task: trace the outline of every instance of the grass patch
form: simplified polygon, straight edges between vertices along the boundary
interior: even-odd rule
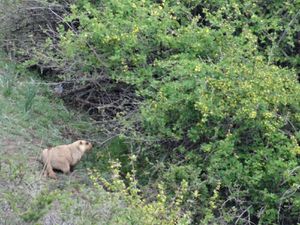
[[[21,215],[22,219],[26,222],[35,222],[39,220],[42,216],[46,214],[50,207],[52,202],[55,200],[58,194],[57,192],[42,192],[31,202],[30,206],[26,212]]]
[[[102,206],[107,203],[111,193],[93,190],[85,170],[97,163],[101,164],[101,159],[93,161],[93,156],[102,151],[102,147],[95,146],[91,155],[86,156],[71,175],[59,174],[59,180],[43,179],[41,175],[42,166],[37,160],[43,148],[49,147],[72,142],[78,139],[99,140],[101,143],[101,130],[93,124],[88,116],[68,109],[60,99],[54,97],[51,92],[51,88],[35,74],[19,68],[14,64],[8,61],[0,53],[0,140],[1,144],[0,151],[1,156],[0,161],[0,224],[43,224],[50,220],[58,224],[68,221],[72,221],[76,224],[84,224],[84,221],[93,221],[77,211],[90,207],[90,212],[84,212],[90,216],[96,212],[91,209],[95,206]],[[81,190],[89,190],[90,195],[106,197],[91,200]],[[119,204],[117,200],[113,204]],[[78,197],[82,200],[77,201]],[[109,209],[106,213],[110,213]]]

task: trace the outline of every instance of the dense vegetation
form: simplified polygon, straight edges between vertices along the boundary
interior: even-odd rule
[[[113,137],[112,145],[119,143],[112,156],[120,159],[124,167],[121,176],[131,170],[138,176],[138,184],[146,190],[154,190],[162,184],[167,192],[167,201],[171,201],[185,185],[181,211],[191,213],[194,224],[299,224],[300,198],[299,166],[300,116],[300,88],[297,78],[299,71],[299,12],[300,4],[296,1],[247,1],[150,1],[116,0],[100,1],[79,0],[65,9],[64,18],[47,30],[48,38],[44,38],[44,45],[38,45],[24,57],[23,48],[9,48],[28,66],[44,68],[62,82],[86,80],[82,87],[72,92],[67,85],[63,86],[79,100],[93,117],[98,113],[105,127],[111,123],[115,126],[107,128],[107,133]],[[118,90],[118,95],[111,93],[117,99],[107,103],[107,96],[102,93],[108,90]],[[102,169],[101,160],[96,159],[91,166],[98,171]],[[123,102],[113,111],[103,111],[103,105],[116,108],[114,102]],[[98,173],[94,171],[91,176],[96,182],[101,180]],[[101,82],[109,88],[101,90]],[[135,160],[128,162],[128,156]],[[152,195],[145,191],[145,196]]]

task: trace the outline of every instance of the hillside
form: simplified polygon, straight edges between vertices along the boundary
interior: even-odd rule
[[[18,225],[33,224],[53,225],[62,224],[127,224],[131,221],[136,221],[135,224],[146,224],[141,221],[137,218],[144,215],[142,204],[137,207],[134,203],[128,205],[129,198],[124,198],[118,191],[110,192],[105,191],[101,185],[93,184],[87,169],[91,167],[91,162],[100,152],[106,150],[99,146],[94,138],[94,134],[99,132],[88,117],[65,107],[61,101],[53,96],[48,86],[35,75],[27,71],[17,69],[15,65],[2,57],[0,61],[0,141],[0,224]],[[86,156],[70,175],[58,174],[58,180],[53,180],[42,176],[42,165],[39,160],[42,149],[71,142],[80,138],[88,138],[95,146],[92,153]],[[107,177],[108,172],[101,173],[101,177]],[[145,209],[145,216],[146,215],[152,210]],[[149,207],[148,203],[144,205]]]
[[[300,111],[299,58],[300,2],[291,0],[283,1],[244,1],[240,0],[200,1],[106,0],[25,0],[21,1],[1,1],[0,45],[10,62],[4,60],[2,65],[0,109],[4,155],[1,170],[3,181],[5,208],[15,213],[18,221],[30,223],[43,223],[49,212],[55,209],[57,213],[57,220],[77,224],[88,223],[99,224],[105,216],[101,210],[103,201],[109,205],[107,224],[249,224],[298,224],[300,207]],[[35,160],[42,148],[72,142],[78,139],[86,139],[94,144],[93,152],[86,155],[70,176],[60,175],[58,181],[48,180],[40,177],[41,165]],[[29,208],[23,207],[25,202],[31,203]],[[28,193],[22,196],[19,189]],[[45,210],[36,210],[39,206]]]

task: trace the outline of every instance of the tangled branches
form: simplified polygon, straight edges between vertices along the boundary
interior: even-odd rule
[[[37,48],[44,44],[44,42],[47,37],[45,30],[55,30],[60,19],[52,13],[54,12],[58,15],[61,15],[65,13],[67,9],[66,2],[58,3],[40,0],[31,0],[17,1],[0,1],[1,24],[0,27],[1,39],[3,39],[3,48],[15,59],[21,62],[31,58]]]
[[[134,93],[134,88],[124,83],[115,81],[105,76],[102,76],[96,79],[91,79],[83,81],[77,81],[62,82],[54,88],[54,92],[68,104],[77,109],[85,111],[104,128],[110,133],[112,132],[116,133],[120,125],[118,118],[127,119],[131,117],[137,110],[141,99]]]

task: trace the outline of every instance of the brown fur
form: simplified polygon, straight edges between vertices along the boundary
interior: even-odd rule
[[[44,176],[48,176],[52,178],[56,179],[56,175],[53,169],[61,170],[62,172],[66,174],[70,172],[70,168],[78,163],[81,158],[84,154],[84,153],[92,148],[92,144],[90,142],[83,140],[79,140],[71,144],[66,145],[62,145],[52,148],[48,149],[44,149],[41,156],[44,166],[43,170]]]

